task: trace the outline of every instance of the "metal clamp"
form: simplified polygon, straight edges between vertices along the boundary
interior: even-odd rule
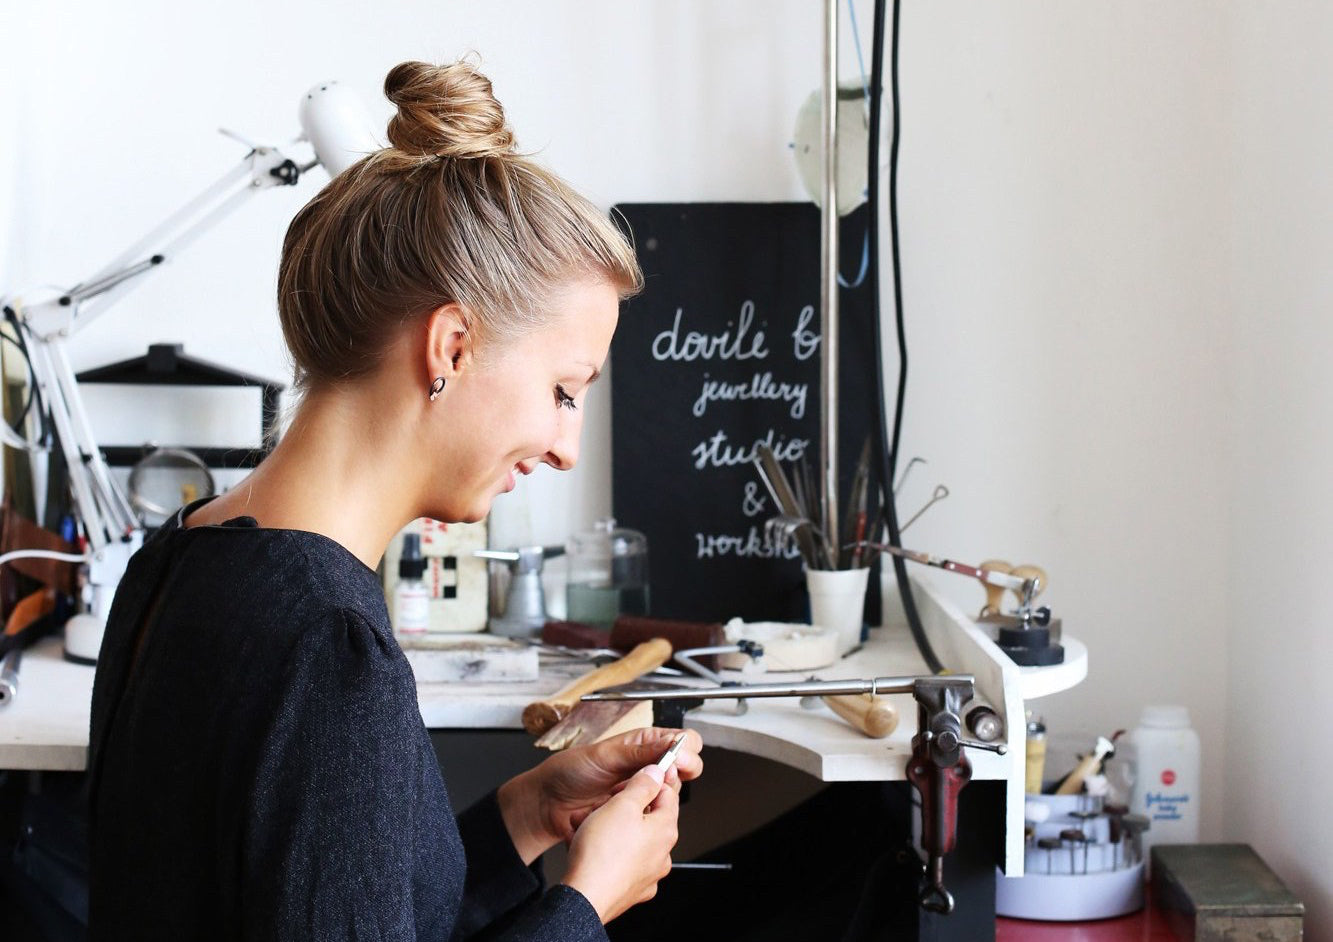
[[[963,746],[1006,754],[1007,748],[1001,743],[963,739],[964,708],[973,697],[974,685],[972,677],[935,676],[917,679],[912,691],[918,707],[918,731],[912,741],[913,750],[906,774],[921,796],[921,843],[927,858],[927,882],[919,898],[920,904],[929,911],[947,914],[954,910],[954,898],[944,885],[943,858],[956,844],[958,796],[972,777],[971,763],[963,752]]]
[[[673,653],[673,659],[683,667],[699,676],[711,681],[721,687],[745,687],[741,682],[726,680],[716,672],[700,664],[695,658],[717,654],[743,653],[756,660],[763,656],[764,650],[762,644],[752,640],[743,639],[734,644],[703,647],[681,650]],[[748,701],[742,696],[736,699],[736,716],[744,715],[748,709]]]

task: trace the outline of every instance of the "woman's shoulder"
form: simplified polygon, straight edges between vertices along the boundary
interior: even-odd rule
[[[239,645],[252,640],[272,650],[317,647],[354,656],[402,657],[393,636],[380,577],[344,547],[324,535],[306,531],[261,527],[251,518],[234,518],[218,524],[182,527],[188,507],[154,535],[133,562],[126,576],[132,582],[159,589],[172,619],[220,632]]]

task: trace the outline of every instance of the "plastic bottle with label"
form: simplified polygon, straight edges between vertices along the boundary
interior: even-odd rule
[[[1149,848],[1156,844],[1198,843],[1199,836],[1200,745],[1198,735],[1191,727],[1187,707],[1156,705],[1144,707],[1138,727],[1131,732],[1122,752],[1130,787],[1130,811],[1149,818],[1150,828],[1143,834],[1144,860],[1150,859]]]
[[[431,593],[423,578],[427,562],[421,554],[420,537],[417,533],[404,534],[401,554],[398,565],[399,578],[394,589],[394,627],[397,634],[418,635],[427,632],[430,616],[429,605]]]

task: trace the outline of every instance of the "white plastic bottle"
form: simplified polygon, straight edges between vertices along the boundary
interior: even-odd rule
[[[426,562],[421,553],[419,534],[404,534],[402,550],[399,562],[399,578],[394,590],[394,610],[393,615],[395,631],[401,635],[419,635],[425,633],[429,626],[429,605],[431,593],[423,578]]]
[[[1186,706],[1145,706],[1142,712],[1139,726],[1130,733],[1124,752],[1130,784],[1130,811],[1147,816],[1150,822],[1149,830],[1143,835],[1143,850],[1145,863],[1150,860],[1150,846],[1157,844],[1198,843],[1199,837],[1200,742],[1191,726]]]

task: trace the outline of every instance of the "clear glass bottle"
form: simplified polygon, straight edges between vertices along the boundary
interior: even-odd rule
[[[420,537],[417,533],[404,534],[401,554],[398,565],[398,579],[394,591],[394,628],[398,634],[413,635],[425,633],[429,626],[429,605],[431,593],[423,578],[427,562],[421,554]]]
[[[590,529],[573,535],[568,545],[567,618],[572,621],[608,627],[622,614],[645,615],[649,613],[649,583],[647,538],[641,532],[617,527],[613,518],[596,521]]]

